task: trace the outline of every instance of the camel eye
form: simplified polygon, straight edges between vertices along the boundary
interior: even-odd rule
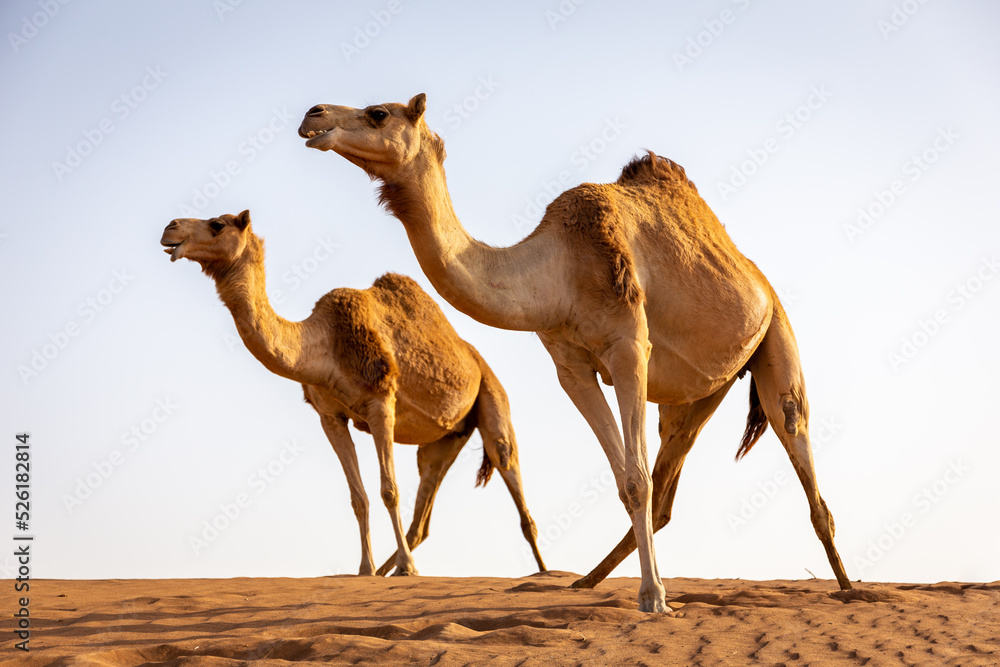
[[[369,112],[370,117],[377,122],[380,122],[389,116],[388,112],[383,109],[375,109]]]
[[[225,224],[217,220],[213,220],[208,223],[210,227],[216,234],[220,232],[225,228]]]

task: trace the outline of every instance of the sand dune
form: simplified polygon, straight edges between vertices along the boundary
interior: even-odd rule
[[[13,642],[5,641],[2,664],[45,665],[278,665],[287,663],[472,665],[746,665],[1000,665],[1000,584],[860,584],[854,595],[842,595],[832,581],[663,580],[672,613],[653,615],[638,612],[635,600],[638,579],[610,579],[589,592],[565,588],[576,576],[562,571],[519,578],[364,578],[348,576],[296,579],[32,581],[31,591],[32,634],[29,654],[13,650]]]

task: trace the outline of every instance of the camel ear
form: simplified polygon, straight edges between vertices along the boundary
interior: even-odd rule
[[[234,221],[235,226],[241,231],[245,230],[249,226],[250,222],[250,215],[248,209],[243,211],[237,215]]]
[[[426,95],[421,93],[411,98],[408,104],[407,114],[412,123],[416,123],[421,118],[425,111],[426,105]]]

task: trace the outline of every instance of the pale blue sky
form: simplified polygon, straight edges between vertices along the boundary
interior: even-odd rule
[[[629,157],[647,147],[682,164],[744,253],[762,268],[782,296],[798,337],[808,385],[820,488],[837,520],[837,543],[851,579],[910,581],[998,579],[1000,539],[992,528],[1000,500],[994,479],[1000,460],[995,420],[1000,290],[998,203],[1000,9],[993,3],[844,2],[564,3],[318,3],[209,2],[50,2],[6,2],[0,10],[4,215],[0,220],[4,363],[0,369],[0,438],[32,432],[32,531],[37,537],[34,575],[48,577],[312,576],[356,572],[360,549],[343,473],[298,385],[270,374],[244,350],[211,282],[191,262],[170,263],[157,242],[164,225],[193,207],[201,218],[248,208],[268,250],[269,291],[280,315],[301,320],[323,293],[338,286],[365,287],[386,270],[412,275],[435,297],[460,333],[480,349],[510,394],[527,495],[549,567],[585,573],[617,542],[628,525],[596,440],[560,389],[550,359],[531,334],[487,329],[442,303],[421,274],[400,224],[377,207],[369,179],[342,158],[306,149],[295,131],[304,112],[317,102],[360,106],[428,93],[427,121],[447,138],[447,173],[455,208],[472,235],[499,246],[517,241],[539,220],[529,204],[550,199],[546,189],[613,180]],[[671,524],[657,535],[657,556],[663,576],[793,578],[833,576],[778,440],[769,433],[742,463],[732,462],[746,416],[746,380],[736,385],[687,460]],[[481,453],[477,435],[444,481],[428,540],[414,554],[425,575],[521,575],[533,570],[504,485],[472,488]],[[356,434],[378,561],[394,550],[390,523],[378,498],[378,470],[369,436]],[[251,502],[219,537],[196,552],[189,541],[243,492]],[[415,488],[415,447],[397,447],[397,472],[406,500]],[[13,472],[0,477],[0,494],[13,504]],[[638,575],[638,563],[629,559],[617,574]],[[857,227],[860,208],[874,215],[867,228]],[[348,49],[367,25],[374,38]],[[650,406],[650,443],[655,451],[655,408]]]

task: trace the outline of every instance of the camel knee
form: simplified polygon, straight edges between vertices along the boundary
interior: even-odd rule
[[[382,481],[381,492],[381,496],[384,503],[389,509],[396,507],[398,503],[398,490],[394,481],[388,479]]]
[[[351,495],[351,505],[354,512],[357,517],[362,517],[367,516],[369,505],[366,497],[358,495]]]
[[[639,474],[627,477],[623,486],[619,490],[619,496],[629,513],[640,508],[645,504],[650,504],[652,484],[648,474]]]

